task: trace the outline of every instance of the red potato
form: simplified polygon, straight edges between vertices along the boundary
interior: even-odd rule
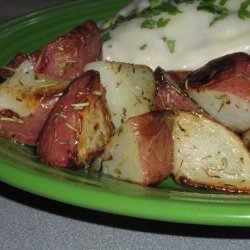
[[[36,145],[37,139],[42,128],[52,108],[62,94],[62,93],[68,85],[68,81],[57,80],[47,76],[35,74],[32,66],[30,62],[24,61],[16,71],[15,75],[0,85],[0,136],[6,137],[23,144]]]
[[[118,179],[124,180],[144,185],[149,185],[157,183],[163,180],[172,173],[172,162],[173,142],[171,133],[173,124],[173,116],[171,111],[161,110],[163,111],[155,111],[130,118],[124,122],[107,144],[104,153],[93,163],[93,168],[105,174],[110,175]]]
[[[176,70],[177,71],[169,70],[171,71],[166,71],[160,68],[159,67],[157,70],[156,68],[156,72],[158,69],[160,69],[160,71],[162,71],[163,76],[168,77],[169,77],[174,81],[180,86],[182,85],[182,84],[188,76],[192,71]]]
[[[37,153],[41,161],[47,164],[57,167],[71,167],[82,166],[89,163],[94,157],[102,152],[106,144],[115,130],[108,111],[105,96],[105,91],[100,82],[100,78],[98,73],[94,71],[88,71],[81,77],[73,81],[62,97],[59,99],[51,113],[42,131],[37,148]]]
[[[155,76],[157,87],[157,91],[156,96],[154,100],[154,105],[153,110],[171,109],[175,109],[180,110],[178,109],[189,111],[201,112],[199,107],[195,104],[181,88],[182,82],[187,76],[191,72],[185,71],[178,71],[174,72],[174,71],[167,72],[160,68],[155,69]]]
[[[104,152],[93,164],[93,169],[116,178],[144,185],[156,184],[160,182],[170,175],[173,174],[177,182],[190,186],[239,193],[250,193],[250,155],[240,137],[234,132],[215,121],[203,115],[192,112],[160,110],[130,118],[125,122],[110,140],[105,148]]]
[[[203,67],[191,73],[188,77],[185,91],[195,102],[209,114],[224,125],[240,133],[250,129],[250,56],[244,53],[236,53],[221,57],[210,62]]]
[[[72,80],[75,78],[80,76],[84,71],[84,67],[87,63],[99,60],[102,56],[102,44],[101,33],[95,22],[89,20],[82,25],[65,34],[54,41],[48,44],[29,55],[18,53],[9,65],[8,68],[17,68],[23,61],[28,60],[32,63],[35,69],[35,73],[42,74],[53,77],[57,79],[68,80]],[[0,75],[5,78],[9,78],[13,75],[12,71],[4,68],[0,71]]]
[[[0,136],[6,137],[23,144],[36,145],[39,134],[51,110],[58,99],[73,78],[77,77],[82,74],[86,63],[98,60],[101,56],[102,47],[100,31],[94,22],[88,21],[82,26],[78,27],[49,44],[43,47],[30,55],[18,54],[16,56],[7,68],[0,71],[1,76],[8,79],[0,85]]]
[[[173,135],[174,145],[174,161],[173,163],[174,169],[173,173],[177,182],[195,187],[200,187],[208,189],[213,189],[239,193],[250,193],[250,155],[248,151],[239,136],[219,123],[204,116],[189,112],[179,111],[175,116]]]

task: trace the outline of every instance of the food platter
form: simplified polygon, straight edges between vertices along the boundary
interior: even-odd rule
[[[34,148],[13,143],[6,139],[0,137],[0,180],[8,184],[38,195],[73,205],[111,213],[141,218],[175,222],[211,225],[240,226],[250,226],[250,195],[230,194],[214,191],[205,191],[200,189],[186,188],[177,184],[170,178],[156,186],[144,187],[138,185],[116,180],[108,177],[95,175],[87,175],[83,171],[54,169],[39,162],[35,154]],[[106,0],[104,5],[102,0],[94,1],[81,0],[57,6],[23,16],[0,25],[0,43],[1,53],[0,64],[5,66],[17,51],[28,53],[77,25],[81,24],[85,20],[91,18],[97,21],[111,16],[121,7],[129,1],[116,1]]]

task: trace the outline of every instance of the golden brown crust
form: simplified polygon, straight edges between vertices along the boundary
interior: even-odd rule
[[[181,176],[176,180],[181,184],[183,184],[191,187],[209,189],[207,190],[212,190],[223,191],[233,193],[243,193],[250,194],[250,187],[241,187],[241,188],[234,185],[224,184],[224,185],[219,183],[216,185],[211,185],[203,183],[192,181],[191,179]]]

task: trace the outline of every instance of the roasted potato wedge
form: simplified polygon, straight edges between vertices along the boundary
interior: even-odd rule
[[[250,128],[250,55],[243,53],[235,53],[214,60],[210,62],[203,67],[192,73],[188,76],[185,90],[188,94],[197,104],[218,121],[237,132],[244,132]]]
[[[144,185],[148,185],[157,183],[163,180],[172,173],[173,140],[172,139],[173,116],[171,111],[155,111],[134,117],[132,117],[125,121],[106,145],[104,153],[95,161],[93,165],[95,170],[98,170],[105,174],[110,175],[118,179],[124,180]]]
[[[153,71],[149,67],[141,65],[134,65],[126,63],[114,62],[101,61],[92,63],[86,65],[85,70],[93,69],[100,73],[101,81],[102,85],[105,87],[106,91],[107,102],[111,113],[112,120],[114,124],[116,129],[125,121],[130,117],[131,117],[152,111],[151,110],[156,91],[154,76]]]
[[[239,136],[219,123],[201,115],[188,112],[182,111],[175,113],[175,117],[173,134],[174,148],[174,168],[173,173],[177,182],[196,187],[201,187],[209,189],[214,189],[240,193],[243,192],[250,193],[250,155]]]
[[[63,92],[68,85],[69,81],[58,80],[44,75],[35,74],[33,66],[29,61],[24,61],[16,70],[14,75],[1,84],[0,85],[0,136],[6,137],[23,144],[36,145],[39,134],[52,108]]]
[[[47,164],[58,167],[81,167],[87,164],[97,155],[103,151],[104,147],[110,138],[114,131],[114,127],[109,114],[105,97],[105,90],[100,83],[100,78],[98,73],[94,71],[89,71],[79,78],[72,82],[70,86],[56,104],[49,117],[49,118],[44,127],[40,137],[37,149],[37,153],[41,161]]]

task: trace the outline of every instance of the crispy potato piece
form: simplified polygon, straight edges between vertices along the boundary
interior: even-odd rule
[[[23,144],[36,145],[39,134],[52,108],[63,92],[68,85],[69,81],[58,80],[48,76],[35,74],[32,64],[28,61],[24,61],[16,70],[15,74],[0,85],[0,136],[6,137]]]
[[[237,132],[244,132],[250,128],[250,56],[243,53],[235,53],[214,60],[210,62],[203,67],[194,72],[187,78],[186,91],[191,98],[208,113],[217,120]]]
[[[105,90],[100,83],[99,73],[92,71],[87,72],[81,77],[72,82],[67,90],[57,103],[52,111],[48,120],[45,125],[38,143],[37,154],[42,162],[58,167],[69,167],[82,166],[92,160],[93,157],[101,152],[114,131],[114,127],[111,121],[110,115],[108,111],[105,96]]]
[[[173,135],[174,143],[174,175],[177,182],[196,187],[203,187],[209,189],[215,189],[239,193],[243,192],[250,193],[250,155],[240,138],[233,132],[222,125],[204,116],[188,112],[183,111],[175,114],[175,118]]]
[[[99,159],[94,162],[94,169],[99,169],[103,173],[114,177],[120,179],[145,185],[155,184],[163,180],[172,173],[172,152],[173,143],[172,136],[173,116],[171,111],[154,111],[145,114],[130,118],[122,124],[120,128],[116,132],[107,145],[104,152]]]
[[[149,67],[142,65],[135,65],[126,63],[99,61],[101,62],[96,62],[86,65],[85,70],[93,69],[100,73],[101,81],[102,85],[105,87],[106,91],[107,102],[111,113],[112,120],[114,124],[116,129],[125,121],[130,117],[138,115],[151,111],[152,106],[156,91],[154,76],[153,72]]]

